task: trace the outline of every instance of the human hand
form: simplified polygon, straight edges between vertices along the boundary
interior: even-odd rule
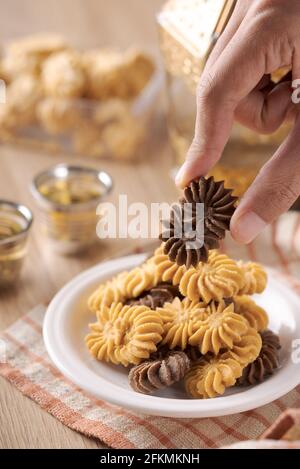
[[[273,156],[261,170],[255,180],[242,199],[231,221],[231,234],[238,242],[245,243],[251,242],[266,225],[290,208],[300,194],[300,119],[291,98],[291,82],[280,83],[271,89],[268,85],[271,73],[282,67],[291,66],[293,79],[300,78],[300,0],[238,0],[235,10],[224,32],[214,48],[199,82],[197,93],[197,114],[194,138],[185,161],[176,178],[177,186],[184,187],[193,179],[208,172],[220,158],[229,137],[234,119],[248,127],[261,133],[273,133],[287,117],[293,115],[295,119],[295,124],[288,137]]]

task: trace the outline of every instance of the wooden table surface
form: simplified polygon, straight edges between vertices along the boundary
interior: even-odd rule
[[[125,47],[131,44],[140,45],[158,55],[155,19],[155,13],[163,2],[159,0],[85,0],[49,0],[45,2],[38,0],[0,0],[1,13],[0,18],[0,44],[16,36],[42,31],[57,31],[63,34],[76,45],[89,47],[113,44]],[[18,148],[0,146],[0,198],[22,202],[27,205],[35,212],[35,206],[28,189],[29,184],[35,174],[45,168],[61,162],[85,163],[91,166],[107,170],[114,177],[115,189],[108,199],[115,202],[119,193],[128,194],[129,201],[150,202],[173,201],[176,197],[176,190],[169,174],[172,163],[172,158],[162,123],[158,122],[158,129],[149,148],[143,152],[143,160],[138,164],[128,165],[105,161],[97,161],[86,158],[75,158],[69,155],[49,155]],[[21,282],[14,288],[0,293],[0,330],[5,328],[38,304],[49,302],[55,293],[68,281],[78,273],[102,260],[129,250],[133,245],[133,241],[107,241],[79,257],[63,257],[53,253],[44,238],[40,235],[38,221],[35,220]],[[3,379],[0,379],[0,448],[95,448],[103,447],[100,443],[84,437],[64,426],[15,389]]]

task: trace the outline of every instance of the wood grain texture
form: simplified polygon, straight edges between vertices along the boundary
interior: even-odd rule
[[[106,161],[97,161],[86,158],[76,158],[66,155],[47,155],[20,148],[0,146],[0,198],[21,202],[32,208],[36,217],[30,241],[29,250],[21,279],[16,288],[0,292],[0,329],[4,329],[37,304],[49,302],[55,293],[68,281],[77,274],[100,261],[127,251],[138,243],[125,240],[104,242],[80,257],[63,257],[53,253],[46,241],[40,234],[37,213],[28,188],[31,180],[36,173],[57,163],[68,162],[86,164],[109,171],[114,178],[115,188],[108,200],[116,200],[119,193],[128,194],[129,201],[149,202],[173,201],[177,195],[175,187],[169,176],[169,172],[172,164],[170,151],[165,136],[164,124],[158,120],[157,131],[153,136],[151,145],[144,151],[142,163],[129,165]],[[0,0],[0,43],[4,43],[11,38],[39,31],[55,31],[63,33],[70,41],[82,47],[88,47],[108,45],[124,46],[136,44],[158,53],[156,34],[155,13],[163,2],[159,0],[85,0],[9,0]],[[96,448],[103,447],[100,443],[86,438],[65,427],[55,419],[22,395],[3,379],[0,379],[0,448]]]

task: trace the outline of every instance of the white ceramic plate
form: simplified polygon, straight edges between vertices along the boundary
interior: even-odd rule
[[[182,385],[167,389],[154,396],[143,395],[135,392],[129,387],[127,379],[128,370],[122,367],[98,362],[90,356],[83,339],[88,331],[88,322],[94,322],[95,318],[88,310],[86,305],[87,299],[96,286],[121,271],[131,269],[145,260],[143,255],[136,255],[103,263],[79,275],[64,287],[55,297],[48,308],[44,323],[44,339],[50,357],[61,372],[81,388],[99,398],[120,406],[142,413],[173,417],[210,417],[227,415],[249,410],[266,404],[284,395],[300,383],[300,364],[293,363],[291,356],[293,339],[300,339],[300,299],[290,288],[277,278],[275,271],[268,271],[269,277],[268,286],[264,293],[256,296],[257,302],[268,311],[270,319],[270,329],[280,334],[282,345],[281,357],[282,361],[281,368],[270,378],[257,386],[246,388],[232,388],[226,395],[214,399],[198,400],[186,398]]]

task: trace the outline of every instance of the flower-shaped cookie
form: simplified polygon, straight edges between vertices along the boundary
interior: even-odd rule
[[[259,355],[262,347],[262,340],[260,334],[253,328],[249,328],[246,334],[242,336],[241,340],[238,343],[234,344],[233,348],[222,355],[222,358],[232,358],[238,362],[244,367],[251,363],[255,361]]]
[[[119,279],[118,286],[123,296],[128,299],[135,298],[139,296],[145,291],[149,290],[154,287],[157,283],[155,277],[154,268],[151,263],[146,263],[141,266],[133,269],[133,270],[124,275]]]
[[[131,369],[129,375],[129,382],[131,386],[135,391],[146,394],[149,394],[157,390],[170,386],[179,381],[183,378],[190,367],[190,360],[184,352],[180,351],[169,351],[165,357],[147,361],[145,361]]]
[[[267,314],[264,309],[256,304],[248,295],[244,295],[234,297],[234,304],[235,312],[241,315],[246,318],[252,328],[256,329],[257,331],[261,331],[265,330],[268,326],[268,322],[269,322]]]
[[[38,76],[43,62],[51,55],[63,51],[69,47],[65,40],[62,36],[56,34],[42,33],[18,39],[8,44],[4,60],[4,67],[9,79],[13,80],[25,74],[27,74]]]
[[[138,305],[143,305],[147,306],[151,309],[155,310],[163,307],[165,303],[169,303],[173,301],[175,297],[179,297],[181,300],[181,295],[177,287],[169,283],[162,282],[149,290],[145,292],[138,297],[126,301],[126,304],[133,305],[133,304]]]
[[[243,374],[239,379],[237,385],[251,385],[256,384],[263,381],[267,376],[273,374],[278,367],[280,362],[279,357],[279,351],[281,347],[279,337],[270,330],[264,330],[260,335],[262,342],[262,346],[259,355],[256,360],[246,366],[243,370]]]
[[[187,297],[181,301],[179,298],[175,298],[172,303],[167,303],[161,308],[157,308],[157,311],[160,315],[164,324],[164,333],[163,344],[168,344],[169,348],[172,349],[179,346],[183,351],[187,347],[190,336],[192,335],[196,324],[207,317],[206,308],[207,310],[207,304],[201,303],[191,302]]]
[[[179,285],[181,279],[183,275],[186,271],[186,267],[177,265],[176,263],[171,261],[167,255],[163,253],[163,243],[155,252],[153,257],[152,257],[146,262],[154,265],[155,279],[157,283],[162,282],[171,282],[175,285]]]
[[[73,102],[68,99],[48,97],[40,101],[37,107],[37,115],[41,124],[46,131],[51,134],[60,134],[73,129],[79,128],[83,121],[80,112]]]
[[[251,295],[257,293],[262,293],[266,287],[267,281],[267,275],[260,264],[252,262],[244,263],[240,261],[238,264],[241,269],[243,273],[244,279],[244,284],[238,293],[240,295]]]
[[[36,106],[42,96],[42,88],[38,78],[29,74],[23,74],[7,86],[6,97],[6,106],[0,106],[0,126],[8,129],[12,129],[32,124],[35,122],[36,116]]]
[[[208,263],[198,263],[197,268],[191,267],[182,275],[179,285],[179,289],[181,293],[189,298],[193,301],[197,301],[202,300],[208,303],[212,300],[220,301],[225,298],[235,296],[242,287],[244,283],[244,277],[241,269],[234,260],[225,255],[215,250],[209,252]]]
[[[91,295],[88,301],[89,309],[94,312],[100,311],[103,306],[110,306],[114,303],[120,302],[123,303],[127,300],[139,297],[144,292],[149,290],[156,285],[154,274],[154,268],[152,264],[145,263],[141,266],[136,268],[129,272],[122,272],[115,277],[104,284],[100,285],[96,291]]]
[[[159,238],[165,241],[164,249],[164,253],[169,255],[170,260],[180,265],[185,265],[188,269],[192,264],[195,268],[200,261],[207,262],[209,250],[219,248],[221,239],[225,237],[226,230],[229,230],[230,220],[235,210],[235,206],[237,198],[232,195],[232,189],[226,189],[223,181],[216,182],[213,177],[205,178],[201,176],[198,181],[194,180],[184,189],[184,193],[180,203],[173,206],[171,212],[170,220],[164,222],[164,228]],[[203,213],[198,212],[199,204],[203,204]]]
[[[122,272],[111,280],[107,281],[105,284],[101,284],[91,295],[88,300],[88,306],[90,310],[95,313],[99,311],[105,306],[110,306],[114,303],[119,303],[119,302],[123,303],[125,299],[120,290],[119,286],[119,282],[121,282],[123,277],[127,275],[127,272]]]
[[[52,55],[43,63],[42,70],[42,82],[47,96],[51,96],[65,98],[77,98],[82,96],[85,91],[87,82],[86,81],[86,76],[83,69],[80,55],[73,51],[64,51]]]
[[[236,381],[242,374],[242,368],[240,364],[233,359],[222,359],[219,357],[215,357],[211,358],[207,356],[202,358],[190,369],[185,378],[185,384],[186,390],[193,398],[213,398],[223,394],[227,388],[235,385]]]
[[[235,313],[233,304],[226,306],[225,302],[222,300],[219,304],[213,303],[206,308],[207,317],[193,324],[193,333],[189,339],[189,344],[193,346],[198,346],[202,354],[210,352],[214,353],[215,355],[219,354],[220,350],[224,348],[228,349],[232,349],[234,345],[240,341],[242,336],[246,333],[249,328],[247,320],[240,315]]]
[[[154,66],[152,60],[140,52],[128,51],[123,54],[115,50],[107,50],[89,51],[83,54],[83,61],[87,75],[89,84],[88,90],[88,97],[94,99],[104,101],[113,98],[130,99],[137,95],[144,87],[151,77],[154,71]]]
[[[86,336],[86,344],[92,355],[99,360],[127,366],[131,364],[137,365],[142,361],[149,358],[151,353],[156,351],[156,344],[162,340],[163,328],[162,320],[158,313],[145,306],[124,306],[120,303],[115,303],[109,307],[104,307],[98,314],[98,322],[90,325],[91,333]]]

